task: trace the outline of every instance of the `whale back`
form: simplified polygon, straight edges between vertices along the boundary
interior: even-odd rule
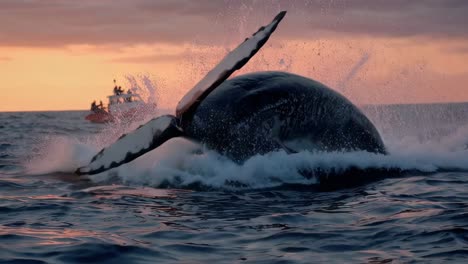
[[[266,153],[279,149],[298,151],[305,149],[316,151],[336,151],[363,150],[371,152],[385,153],[385,149],[382,139],[374,126],[360,110],[342,95],[320,83],[304,77],[284,72],[259,72],[236,77],[226,81],[204,99],[196,110],[190,125],[185,128],[187,134],[196,139],[234,159],[241,161],[253,155]]]

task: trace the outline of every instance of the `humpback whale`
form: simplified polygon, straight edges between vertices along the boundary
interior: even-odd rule
[[[385,148],[381,138],[375,127],[359,109],[343,96],[322,84],[308,78],[285,72],[260,72],[243,75],[227,80],[232,73],[246,64],[266,42],[287,13],[283,10],[268,25],[261,28],[232,51],[182,98],[177,106],[175,115],[165,115],[157,117],[128,134],[122,136],[117,141],[96,154],[88,165],[77,169],[76,173],[80,175],[97,174],[131,161],[163,144],[171,138],[182,137],[198,142],[238,162],[242,162],[254,155],[280,150],[292,153],[303,150],[318,151],[346,151],[361,150],[378,153],[385,153]]]

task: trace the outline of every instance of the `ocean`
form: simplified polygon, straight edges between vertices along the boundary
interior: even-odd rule
[[[362,106],[363,110],[380,131],[390,155],[378,155],[365,152],[337,153],[318,153],[304,152],[289,154],[282,151],[253,157],[240,165],[185,139],[172,139],[159,149],[115,170],[89,177],[79,177],[72,173],[78,166],[85,165],[99,149],[111,143],[123,133],[132,129],[139,124],[92,124],[83,119],[87,111],[49,112],[16,112],[0,113],[0,263],[466,263],[468,254],[468,103]],[[305,176],[304,170],[313,172]]]

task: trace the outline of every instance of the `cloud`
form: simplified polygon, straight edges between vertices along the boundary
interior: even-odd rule
[[[150,64],[160,62],[172,62],[185,59],[187,55],[187,53],[183,52],[184,53],[170,54],[155,54],[140,56],[131,56],[121,57],[110,60],[110,62],[121,63],[145,64]]]
[[[432,37],[436,38],[441,37],[460,37],[464,38],[468,37],[468,31],[465,26],[468,22],[468,16],[465,15],[468,10],[468,2],[461,0],[450,0],[446,1],[430,0],[422,1],[400,0],[394,0],[390,1],[382,0],[367,1],[363,0],[347,1],[343,0],[325,10],[331,15],[317,16],[313,21],[322,29],[344,33],[353,33],[397,37],[420,36]]]
[[[181,46],[168,48],[168,46],[152,46],[152,49],[146,51],[141,55],[133,55],[137,52],[131,49],[127,49],[124,53],[115,56],[108,62],[117,63],[148,64],[173,62],[178,63],[186,63],[191,61],[191,59],[195,60],[199,60],[201,59],[205,61],[218,60],[220,55],[221,56],[229,51],[222,47],[212,46],[189,45],[185,46]]]
[[[449,47],[446,49],[448,52],[459,53],[468,54],[468,46],[466,45],[460,46],[462,45],[458,45],[454,47],[453,46]]]
[[[181,44],[195,40],[206,43],[222,43],[237,40],[269,21],[276,12],[284,9],[289,11],[288,17],[282,25],[282,32],[277,38],[317,38],[319,33],[324,31],[340,35],[365,35],[399,37],[420,36],[432,38],[468,38],[468,15],[468,0],[427,0],[423,1],[403,0],[325,0],[301,1],[297,0],[261,1],[161,0],[130,0],[83,0],[79,1],[69,0],[2,0],[0,4],[0,45],[31,46],[56,46],[85,44],[94,45],[112,44],[161,43]]]

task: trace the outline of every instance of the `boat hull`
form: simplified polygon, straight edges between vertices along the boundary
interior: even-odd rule
[[[96,113],[92,112],[85,117],[85,119],[93,123],[108,123],[114,121],[114,120],[113,116],[106,112],[100,113]]]

